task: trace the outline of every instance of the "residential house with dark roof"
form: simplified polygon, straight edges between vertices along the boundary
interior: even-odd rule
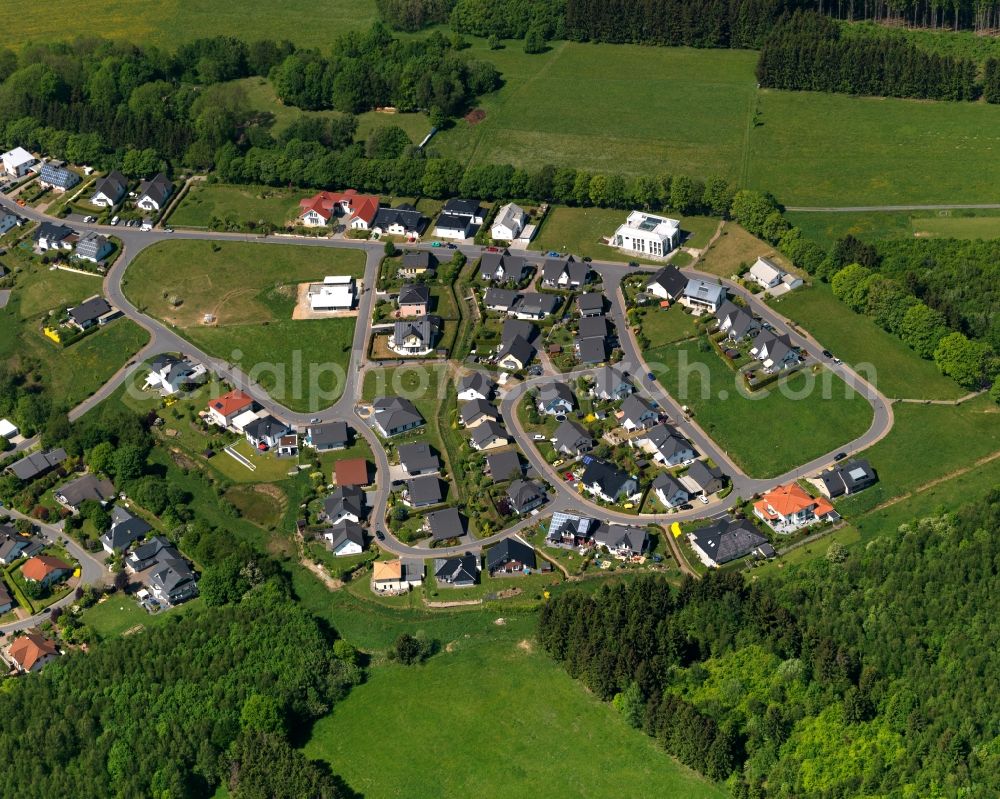
[[[40,223],[34,232],[33,238],[39,251],[44,252],[51,250],[70,251],[78,239],[78,234],[72,229],[65,225],[45,221]]]
[[[509,439],[504,428],[494,421],[488,420],[477,425],[471,430],[470,443],[473,449],[480,451],[484,451],[501,447],[509,443]]]
[[[103,297],[95,296],[68,310],[69,322],[81,331],[86,330],[96,325],[103,324],[112,313],[112,307]]]
[[[574,340],[574,352],[579,362],[583,364],[600,364],[606,362],[609,356],[609,350],[607,340],[603,337],[597,337],[583,338],[579,336]]]
[[[398,397],[379,397],[374,400],[372,406],[373,410],[372,417],[374,427],[384,437],[391,437],[423,425],[425,421],[419,412],[410,400]]]
[[[780,371],[798,365],[800,358],[799,352],[794,348],[788,335],[765,330],[756,337],[750,350],[750,354],[760,361],[765,370],[772,371]]]
[[[444,493],[441,480],[435,475],[426,475],[407,480],[404,496],[404,502],[414,508],[425,507],[441,503],[444,499]]]
[[[30,558],[40,553],[43,549],[42,543],[30,536],[19,533],[15,528],[5,525],[0,525],[0,565],[9,565],[23,557]]]
[[[68,457],[66,451],[60,447],[46,451],[41,451],[30,454],[10,465],[6,470],[23,481],[33,480],[55,468],[65,461]]]
[[[854,494],[873,486],[878,480],[877,474],[866,459],[853,459],[836,465],[820,474],[810,481],[824,496],[831,499]]]
[[[748,519],[735,520],[727,517],[717,522],[688,533],[688,538],[695,552],[703,563],[710,567],[717,567],[737,559],[756,553],[762,555],[773,551],[767,538],[759,532]]]
[[[422,214],[411,204],[403,203],[394,208],[380,207],[375,215],[371,228],[375,233],[402,236],[412,240],[419,239],[423,234],[429,223],[429,219]]]
[[[276,448],[281,438],[290,432],[290,428],[284,423],[269,414],[256,419],[245,426],[243,432],[248,442],[255,448],[263,451]]]
[[[424,527],[431,535],[435,541],[445,541],[462,538],[467,532],[467,522],[456,508],[444,508],[427,514],[425,518]]]
[[[623,401],[616,415],[622,427],[628,432],[647,429],[655,425],[658,420],[658,413],[647,400],[633,393]]]
[[[546,535],[546,545],[571,547],[590,546],[593,542],[593,533],[600,523],[595,519],[562,512],[557,512],[552,515]]]
[[[5,614],[9,612],[13,609],[14,601],[12,596],[8,590],[5,584],[0,583],[0,614]]]
[[[180,358],[167,354],[162,354],[155,357],[150,364],[150,372],[147,376],[144,388],[159,390],[165,396],[169,396],[204,382],[207,372],[203,365],[188,358]]]
[[[591,392],[595,398],[607,401],[615,401],[622,400],[634,391],[634,387],[619,369],[613,366],[604,366],[593,373],[594,380]]]
[[[626,525],[600,523],[593,535],[596,544],[603,547],[612,555],[621,559],[628,560],[639,557],[645,553],[649,545],[649,537],[646,531],[642,528]]]
[[[434,228],[433,235],[438,238],[461,240],[472,238],[484,222],[484,213],[478,201],[474,200],[453,198],[448,200],[444,205]]]
[[[496,483],[522,477],[524,471],[519,454],[516,450],[507,450],[499,452],[492,452],[486,456],[486,471]]]
[[[536,555],[532,548],[516,537],[510,537],[504,539],[486,551],[487,569],[491,575],[524,573],[536,569]]]
[[[576,302],[578,311],[582,317],[595,316],[603,315],[605,311],[605,299],[602,293],[598,292],[588,292],[578,296]]]
[[[434,316],[424,316],[411,319],[397,321],[394,325],[390,348],[400,354],[411,356],[417,356],[429,354],[434,349],[441,330],[440,320]]]
[[[560,424],[555,433],[553,443],[557,452],[575,457],[588,452],[594,447],[594,441],[591,435],[579,425],[572,421],[567,419]]]
[[[115,505],[111,514],[111,525],[109,530],[101,536],[100,540],[105,552],[110,555],[127,550],[132,544],[145,538],[148,533],[153,529],[144,519],[134,516],[125,508],[119,505]]]
[[[556,381],[544,385],[539,388],[536,402],[539,412],[548,415],[570,414],[575,406],[575,398],[572,390],[564,383]]]
[[[173,546],[162,548],[157,554],[156,560],[145,577],[144,583],[153,596],[162,604],[170,606],[176,605],[196,596],[198,592],[196,575],[190,565]]]
[[[757,320],[744,308],[738,306],[730,300],[725,300],[716,313],[717,325],[718,330],[724,332],[731,341],[738,342],[758,332],[761,328],[761,323]]]
[[[546,500],[546,494],[538,484],[529,480],[516,479],[508,487],[506,493],[513,512],[520,515],[528,513],[542,505]]]
[[[681,303],[697,312],[704,312],[715,313],[726,299],[727,293],[726,287],[719,282],[712,282],[698,278],[689,280],[680,298]]]
[[[483,297],[484,306],[489,310],[504,313],[510,312],[518,298],[518,294],[516,291],[490,286],[485,291]]]
[[[421,284],[406,284],[400,288],[397,298],[397,306],[401,317],[425,317],[430,309],[430,290],[428,286]]]
[[[347,519],[359,524],[364,516],[365,498],[363,490],[359,486],[352,485],[350,486],[339,486],[324,500],[323,509],[323,514],[328,522],[333,526]]]
[[[652,489],[660,502],[667,508],[673,508],[687,503],[691,497],[689,491],[674,477],[670,473],[662,472],[655,479],[652,484]]]
[[[137,192],[136,204],[140,209],[153,213],[161,211],[165,206],[166,202],[173,192],[173,185],[164,173],[159,173],[150,180],[141,183]]]
[[[509,312],[519,319],[530,320],[539,320],[543,319],[556,311],[561,303],[558,297],[552,295],[532,292],[528,292],[519,295],[513,304]]]
[[[721,470],[717,467],[710,466],[702,460],[696,460],[680,478],[683,485],[689,490],[692,495],[704,494],[706,496],[720,491],[724,486],[724,478]]]
[[[97,181],[96,190],[90,199],[92,205],[100,207],[111,208],[119,204],[127,193],[128,181],[122,173],[116,170],[110,172],[107,176]]]
[[[512,255],[506,249],[501,252],[484,252],[480,260],[479,276],[482,281],[500,283],[509,281],[517,283],[524,279],[528,271],[528,265],[524,257]]]
[[[484,373],[477,371],[459,378],[457,389],[457,400],[467,402],[475,400],[491,400],[497,385]]]
[[[498,409],[490,403],[481,399],[476,399],[463,404],[460,409],[459,414],[459,418],[463,426],[470,428],[474,428],[487,421],[492,421],[496,422],[499,417]]]
[[[349,519],[345,519],[324,530],[321,534],[328,548],[335,557],[339,557],[360,554],[364,551],[365,540],[362,528],[358,523]]]
[[[438,456],[426,442],[418,442],[416,443],[402,444],[398,446],[397,451],[398,458],[404,472],[410,476],[417,476],[435,473],[440,470],[440,460]]]
[[[435,577],[439,585],[455,587],[468,587],[478,584],[481,569],[479,557],[470,553],[464,555],[451,557],[446,559],[440,558],[434,560]]]
[[[520,337],[529,343],[533,343],[538,336],[539,330],[537,326],[528,320],[508,319],[503,322],[501,330],[501,344],[504,345],[511,341],[516,337]]]
[[[662,268],[652,275],[646,285],[646,291],[664,300],[672,302],[679,298],[687,287],[688,281],[676,266],[669,265]]]
[[[565,259],[547,258],[542,265],[542,287],[557,289],[575,289],[588,284],[590,271],[589,264],[575,260],[572,255]]]
[[[56,500],[66,507],[74,511],[78,511],[81,504],[87,500],[93,500],[103,504],[116,496],[116,488],[110,480],[97,478],[94,474],[88,473],[55,489],[54,494]]]
[[[608,503],[612,504],[632,497],[638,492],[638,484],[637,480],[613,464],[590,456],[585,456],[584,461],[585,466],[580,482],[584,490]]]
[[[436,272],[438,261],[434,255],[427,251],[412,251],[404,253],[398,273],[400,277],[407,278],[432,277]]]
[[[675,428],[665,424],[657,424],[630,440],[631,446],[641,449],[652,456],[655,462],[668,467],[678,466],[685,461],[695,458],[697,453],[688,441]]]
[[[304,443],[318,452],[346,449],[350,442],[350,438],[347,423],[340,421],[327,422],[329,423],[311,425],[307,428]]]
[[[503,343],[497,357],[497,364],[505,369],[512,371],[520,371],[526,368],[531,362],[535,354],[535,349],[528,341],[519,335],[512,338],[509,342]]]

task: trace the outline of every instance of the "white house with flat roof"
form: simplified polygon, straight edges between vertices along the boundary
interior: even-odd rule
[[[36,163],[35,157],[29,152],[23,148],[19,147],[13,149],[0,155],[4,170],[9,176],[17,178],[24,176],[30,171],[32,166]]]
[[[322,283],[310,284],[308,294],[311,310],[318,311],[350,310],[355,305],[356,295],[354,280],[351,276],[327,276]]]
[[[630,252],[653,258],[664,258],[680,245],[680,221],[639,211],[632,211],[624,224],[620,226],[610,240],[611,246]]]

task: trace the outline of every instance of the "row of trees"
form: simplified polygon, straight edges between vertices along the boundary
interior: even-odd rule
[[[600,698],[612,701],[628,722],[654,736],[667,751],[713,779],[726,779],[735,797],[961,795],[965,792],[992,795],[1000,790],[998,759],[990,744],[1000,732],[1000,718],[989,709],[989,698],[1000,680],[997,629],[990,621],[997,604],[992,587],[1000,542],[991,532],[1000,520],[1000,490],[984,501],[950,516],[922,520],[850,552],[834,544],[826,555],[791,573],[749,586],[740,574],[710,574],[701,582],[686,581],[677,591],[654,577],[603,588],[596,596],[573,591],[555,597],[542,607],[538,635],[543,647]]]
[[[368,32],[347,32],[334,43],[332,55],[328,58],[315,51],[299,51],[290,55],[272,71],[271,78],[278,97],[286,104],[309,110],[334,109],[354,113],[366,111],[382,106],[393,106],[402,111],[429,110],[434,125],[444,124],[447,118],[464,111],[477,96],[494,91],[500,84],[500,74],[492,64],[464,57],[450,40],[437,31],[424,40],[402,41],[394,38],[382,23],[376,23]]]
[[[774,28],[765,40],[759,56],[756,72],[760,84],[771,88],[942,100],[976,100],[984,89],[977,81],[977,65],[969,59],[926,52],[904,39],[869,29],[847,33],[834,21],[815,13],[796,13]]]

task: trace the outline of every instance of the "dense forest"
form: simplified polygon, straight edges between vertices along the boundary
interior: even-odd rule
[[[779,23],[766,38],[760,53],[756,73],[761,85],[770,88],[942,100],[976,100],[983,89],[977,82],[977,66],[972,60],[924,52],[912,43],[874,30],[842,36],[842,26],[829,19],[814,13],[797,13]]]
[[[727,779],[735,797],[825,797],[887,796],[986,797],[1000,794],[1000,721],[991,701],[1000,689],[1000,630],[995,623],[1000,597],[995,590],[1000,566],[1000,489],[953,514],[921,520],[854,550],[833,543],[825,556],[777,579],[750,585],[737,573],[713,574],[675,590],[656,577],[604,588],[597,596],[571,591],[553,598],[542,610],[538,637],[547,651],[604,700],[612,701],[629,722],[655,737],[667,752],[714,779]]]
[[[43,799],[60,796],[101,799],[113,796],[182,799],[211,796],[219,783],[225,783],[233,799],[300,799],[305,796],[332,799],[345,795],[338,780],[321,764],[306,760],[290,743],[289,734],[328,712],[362,676],[350,647],[334,647],[329,633],[290,600],[280,583],[272,579],[249,592],[236,604],[176,615],[138,635],[107,641],[86,654],[75,653],[49,664],[41,675],[9,681],[0,692],[0,748],[7,756],[4,778],[4,795]]]

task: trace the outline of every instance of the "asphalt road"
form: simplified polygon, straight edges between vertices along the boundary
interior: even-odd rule
[[[382,525],[390,493],[389,462],[380,439],[357,413],[366,368],[365,351],[370,329],[378,268],[383,256],[382,243],[280,235],[264,237],[239,233],[149,230],[73,223],[74,229],[112,234],[123,241],[123,251],[104,279],[104,292],[109,301],[150,333],[150,341],[128,366],[122,368],[97,392],[69,414],[75,420],[112,394],[145,360],[157,354],[180,351],[199,360],[219,376],[250,394],[261,406],[286,423],[303,427],[312,421],[344,420],[370,443],[377,470],[377,484],[370,525],[386,534],[379,546],[389,551],[404,556],[436,557],[479,550],[510,535],[534,521],[531,517],[491,536],[467,545],[431,550],[406,545],[393,537]],[[365,291],[361,294],[350,362],[342,397],[330,407],[312,412],[296,412],[280,404],[238,368],[199,349],[168,326],[138,310],[122,292],[122,277],[139,252],[161,241],[180,239],[246,241],[262,246],[283,245],[358,249],[366,253]],[[746,476],[697,424],[685,416],[679,403],[657,382],[644,378],[649,370],[627,324],[620,284],[623,276],[652,268],[596,261],[590,265],[604,277],[603,291],[611,304],[610,315],[618,331],[624,357],[619,367],[629,372],[641,393],[661,404],[673,422],[702,454],[710,457],[723,467],[735,485],[731,497],[680,513],[631,515],[597,505],[568,487],[540,455],[516,419],[515,402],[527,387],[555,378],[549,375],[512,388],[503,399],[500,408],[508,427],[535,468],[551,482],[556,496],[545,511],[564,510],[625,523],[659,523],[717,516],[741,497],[745,498],[786,481],[813,474],[833,462],[835,452],[854,453],[876,442],[890,431],[893,420],[890,402],[848,366],[822,358],[820,343],[791,326],[788,321],[733,282],[724,281],[732,293],[741,295],[756,313],[780,329],[789,331],[790,338],[866,397],[874,409],[873,423],[863,436],[778,478],[763,481]],[[56,221],[30,208],[17,208],[13,211],[34,221]],[[463,246],[459,248],[470,259],[479,257],[482,247]],[[592,370],[582,370],[561,377],[566,380]],[[454,251],[442,248],[435,251],[442,258]],[[690,276],[706,276],[690,268],[685,271]],[[513,250],[537,258],[540,253]]]

